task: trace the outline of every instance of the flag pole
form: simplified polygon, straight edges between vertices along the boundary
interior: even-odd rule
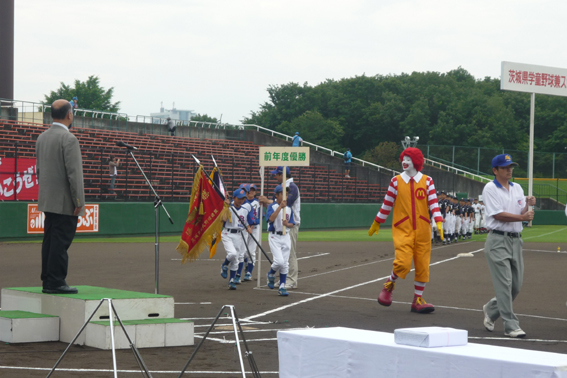
[[[263,204],[264,203],[260,202],[260,210],[259,214],[260,218],[259,239],[260,244],[262,240],[262,230],[263,224],[262,220],[263,216]],[[258,289],[260,287],[261,277],[261,255],[259,255],[258,262],[257,277],[258,275],[257,281],[257,285]],[[262,166],[261,168],[260,166],[261,187],[261,191],[260,195],[264,197],[264,166]]]
[[[272,264],[272,261],[253,235],[251,235],[252,238],[258,246],[269,262]],[[231,209],[240,223],[245,227],[245,225],[236,212],[232,206],[230,206]],[[199,160],[193,155],[191,155],[199,166],[202,166]],[[215,161],[213,160],[216,167],[219,173],[219,176],[222,182],[222,176],[220,171],[217,166]],[[220,191],[220,189],[213,180],[213,185],[216,189]],[[203,166],[203,170],[203,171],[206,176],[209,177]]]

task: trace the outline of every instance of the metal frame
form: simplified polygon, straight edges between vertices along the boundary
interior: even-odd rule
[[[151,378],[153,377],[147,368],[140,354],[135,345],[132,341],[113,304],[111,298],[103,298],[84,324],[65,350],[46,377],[49,378],[63,359],[70,348],[81,334],[105,300],[108,302],[109,310],[109,322],[111,333],[112,354],[114,377],[117,378],[117,371],[116,354],[113,313],[118,321],[130,345],[130,347],[139,366],[142,374],[146,377]]]
[[[245,378],[246,374],[244,366],[238,333],[239,332],[246,350],[245,355],[247,358],[251,368],[252,372],[254,378],[261,378],[261,376],[252,353],[249,348],[245,338],[243,330],[235,310],[234,305],[224,305],[219,312],[208,329],[198,345],[181,371],[177,378],[179,378],[183,376],[187,368],[192,361],[211,331],[223,312],[226,308],[230,309],[235,339],[241,370],[242,377]]]

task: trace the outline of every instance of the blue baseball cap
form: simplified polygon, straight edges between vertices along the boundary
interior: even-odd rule
[[[247,185],[248,189],[247,191],[250,191],[252,189],[257,190],[257,188],[255,184],[249,184]]]
[[[276,169],[270,172],[273,175],[278,174],[282,174],[283,172],[283,168],[282,166],[278,166]],[[286,166],[286,175],[288,176],[290,175],[290,171],[289,167]]]
[[[246,197],[246,193],[244,189],[240,189],[240,188],[233,192],[233,196],[234,198],[238,198],[240,199]]]
[[[518,164],[512,161],[512,159],[511,155],[507,154],[501,154],[499,155],[498,155],[492,159],[492,166],[493,168],[498,167],[506,167],[511,165],[514,166],[518,166]]]
[[[247,192],[249,191],[248,186],[250,184],[242,183],[239,187],[239,189],[243,189]]]
[[[77,100],[79,99],[75,96],[74,98],[73,96],[73,100]]]
[[[295,135],[299,135],[299,132],[296,132]]]

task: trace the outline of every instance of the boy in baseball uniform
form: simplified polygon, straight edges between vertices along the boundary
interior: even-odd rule
[[[233,194],[233,202],[229,213],[227,214],[221,235],[221,239],[226,252],[227,256],[221,267],[221,276],[226,279],[230,269],[230,277],[228,286],[230,290],[236,290],[236,284],[240,283],[240,277],[237,277],[239,262],[243,262],[245,250],[244,241],[242,234],[244,231],[250,233],[252,230],[249,224],[254,222],[252,210],[249,204],[245,204],[246,198],[246,192],[242,189],[236,189]],[[228,198],[224,201],[230,204],[230,200]]]
[[[268,283],[268,287],[272,290],[275,286],[275,275],[279,270],[279,287],[278,294],[282,296],[289,296],[286,287],[286,280],[289,269],[289,260],[291,245],[290,233],[287,229],[284,236],[282,227],[291,228],[295,225],[292,209],[287,205],[287,201],[283,199],[283,189],[282,185],[278,185],[275,189],[275,201],[267,207],[266,217],[268,224],[269,243],[273,258],[273,262],[267,275]],[[282,209],[285,209],[285,217],[284,219]]]
[[[249,257],[247,252],[243,262],[246,263],[246,272],[243,281],[252,281],[252,272],[255,265],[257,251],[258,247],[256,241],[259,241],[260,235],[260,223],[261,219],[260,210],[260,203],[256,197],[256,193],[257,187],[253,184],[245,184],[244,188],[247,193],[246,196],[246,204],[250,205],[252,210],[254,221],[250,224],[252,231],[252,233],[245,236],[248,247],[248,251],[251,253]]]

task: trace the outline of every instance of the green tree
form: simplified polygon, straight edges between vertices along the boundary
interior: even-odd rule
[[[401,148],[400,144],[393,142],[381,142],[378,146],[368,151],[363,155],[362,159],[369,161],[384,167],[396,170],[400,170],[401,166],[399,159]]]
[[[85,82],[81,82],[80,80],[75,80],[74,87],[72,87],[61,82],[61,86],[55,91],[51,91],[49,95],[45,95],[45,103],[50,104],[59,99],[64,99],[71,100],[75,95],[78,99],[78,106],[82,109],[90,109],[115,113],[119,111],[120,101],[112,103],[112,99],[114,88],[112,87],[106,90],[100,86],[99,78],[96,76],[89,76]]]
[[[340,141],[344,133],[342,128],[338,122],[326,119],[318,112],[314,111],[308,111],[290,122],[283,122],[276,130],[289,135],[293,135],[298,131],[303,140],[335,150],[338,150],[342,147]]]
[[[192,117],[191,116],[191,121],[202,122],[218,123],[218,119],[215,117],[211,117],[206,114],[198,114]]]

